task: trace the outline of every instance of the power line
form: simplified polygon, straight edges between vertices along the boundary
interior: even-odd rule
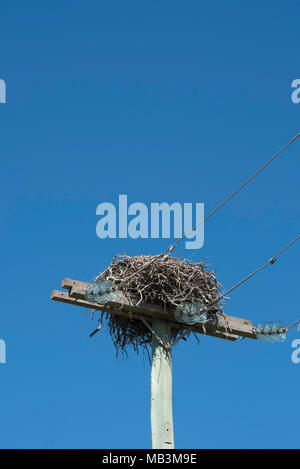
[[[142,271],[152,264],[157,260],[167,254],[172,252],[180,242],[184,240],[187,236],[198,228],[202,224],[206,221],[222,207],[229,201],[234,197],[245,187],[257,176],[268,166],[286,149],[299,137],[300,137],[300,133],[299,133],[293,138],[283,147],[270,159],[251,176],[244,182],[232,193],[221,203],[214,209],[199,223],[194,226],[191,230],[187,232],[180,238],[173,243],[166,249],[161,253],[155,256],[147,263],[127,278],[120,283],[118,287],[120,288],[132,278],[137,275]]]
[[[284,147],[269,160],[258,170],[250,177],[243,183],[229,196],[220,204],[205,217],[201,222],[194,226],[191,230],[186,233],[169,247],[169,251],[174,245],[174,247],[187,237],[191,233],[201,225],[224,205],[242,190],[246,186],[272,162],[288,147],[300,136],[299,132],[295,137],[288,142]]]
[[[287,327],[286,329],[289,330],[294,327],[298,324],[300,323],[300,320],[297,320],[297,321]]]
[[[300,239],[300,235],[299,235],[290,242],[270,259],[265,263],[253,272],[244,278],[235,285],[220,296],[216,300],[205,306],[205,308],[208,308],[213,305],[220,300],[236,289],[259,272],[269,265],[273,265],[281,254],[284,252],[292,245],[298,240]]]

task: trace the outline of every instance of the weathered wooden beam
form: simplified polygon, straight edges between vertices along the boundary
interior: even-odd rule
[[[73,304],[71,305],[86,307],[84,308],[94,309],[100,311],[104,309],[102,306],[86,301],[86,300],[74,298],[70,297],[69,292],[66,292],[58,290],[53,290],[50,297],[51,299],[52,300],[64,303]],[[123,311],[119,309],[116,313],[117,314],[122,316],[129,317],[129,315],[128,311]],[[115,313],[115,311],[112,307],[109,306],[105,308],[108,312],[110,310]],[[140,319],[138,315],[134,314],[131,314],[132,319]]]
[[[116,298],[112,302],[108,302],[105,304],[111,306],[115,309],[119,308],[125,311],[154,317],[171,320],[177,322],[175,318],[174,313],[171,309],[167,310],[161,306],[142,302],[136,306],[136,305],[130,302],[128,298],[125,298],[121,292],[117,292]],[[256,335],[253,331],[253,323],[249,320],[226,315],[222,316],[220,314],[218,324],[210,322],[205,323],[205,329],[208,331],[213,331],[222,332],[249,338],[256,339]],[[70,297],[78,299],[85,299],[85,293],[88,283],[83,282],[70,279],[64,279],[62,282],[62,287],[70,290]]]
[[[89,283],[83,281],[79,281],[67,278],[66,278],[62,280],[61,284],[61,288],[65,289],[69,289],[69,290],[75,285],[81,285],[85,287],[86,288]]]
[[[120,303],[117,308],[106,303],[104,307],[95,303],[91,303],[82,298],[71,297],[69,293],[63,291],[55,290],[51,292],[51,299],[55,301],[66,303],[73,305],[101,311],[104,309],[114,314],[120,315],[132,319],[141,320],[141,315],[145,319],[151,324],[153,315],[146,312],[141,313],[140,311],[138,314],[132,311],[120,309]],[[233,334],[230,332],[222,332],[208,328],[204,328],[201,326],[194,326],[190,327],[191,331],[206,335],[231,341],[234,341],[238,339],[238,335]],[[173,329],[177,329],[181,328],[184,324],[172,320],[170,324]]]

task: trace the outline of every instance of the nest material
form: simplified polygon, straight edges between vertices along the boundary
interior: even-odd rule
[[[199,263],[194,263],[174,257],[168,256],[158,259],[143,270],[138,271],[152,260],[155,256],[142,256],[130,257],[126,255],[115,256],[110,266],[105,269],[95,280],[109,280],[115,283],[116,287],[133,274],[136,274],[121,287],[122,292],[130,301],[137,305],[143,302],[161,305],[171,310],[182,303],[200,302],[205,305],[214,305],[208,309],[208,313],[211,318],[216,315],[218,311],[222,312],[222,305],[217,301],[221,287],[213,271],[209,271],[206,266],[205,260]],[[110,314],[107,310],[108,325],[109,331],[117,352],[120,350],[126,354],[128,349],[132,347],[134,351],[138,353],[140,348],[148,352],[147,346],[151,344],[152,338],[151,332],[143,322],[114,314]],[[182,328],[174,330],[174,338],[185,331],[187,326],[182,323]]]

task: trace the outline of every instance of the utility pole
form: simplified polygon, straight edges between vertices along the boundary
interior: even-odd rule
[[[87,301],[85,293],[89,285],[88,283],[71,279],[63,279],[62,288],[68,291],[55,290],[51,292],[51,300],[101,311],[105,310],[112,314],[143,321],[152,333],[152,357],[151,380],[151,417],[152,445],[153,449],[174,449],[174,443],[172,397],[172,347],[178,338],[171,343],[175,328],[182,330],[183,324],[177,321],[173,310],[167,310],[163,306],[140,302],[138,306],[134,304],[120,292],[117,292],[113,299],[106,302],[105,305]],[[257,339],[256,331],[251,320],[224,315],[216,321],[208,321],[204,324],[188,325],[189,331],[230,341],[235,341],[240,337]]]
[[[171,348],[167,348],[171,341],[172,336],[170,322],[159,319],[153,319],[152,326],[154,333],[152,333],[152,357],[151,380],[151,414],[152,446],[153,449],[174,449],[173,415],[172,404],[172,355]],[[165,346],[158,341],[157,337],[159,337]]]

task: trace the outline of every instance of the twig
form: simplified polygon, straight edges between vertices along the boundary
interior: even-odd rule
[[[101,324],[88,336],[91,337],[92,337],[98,332],[102,329],[103,325],[102,321]]]

